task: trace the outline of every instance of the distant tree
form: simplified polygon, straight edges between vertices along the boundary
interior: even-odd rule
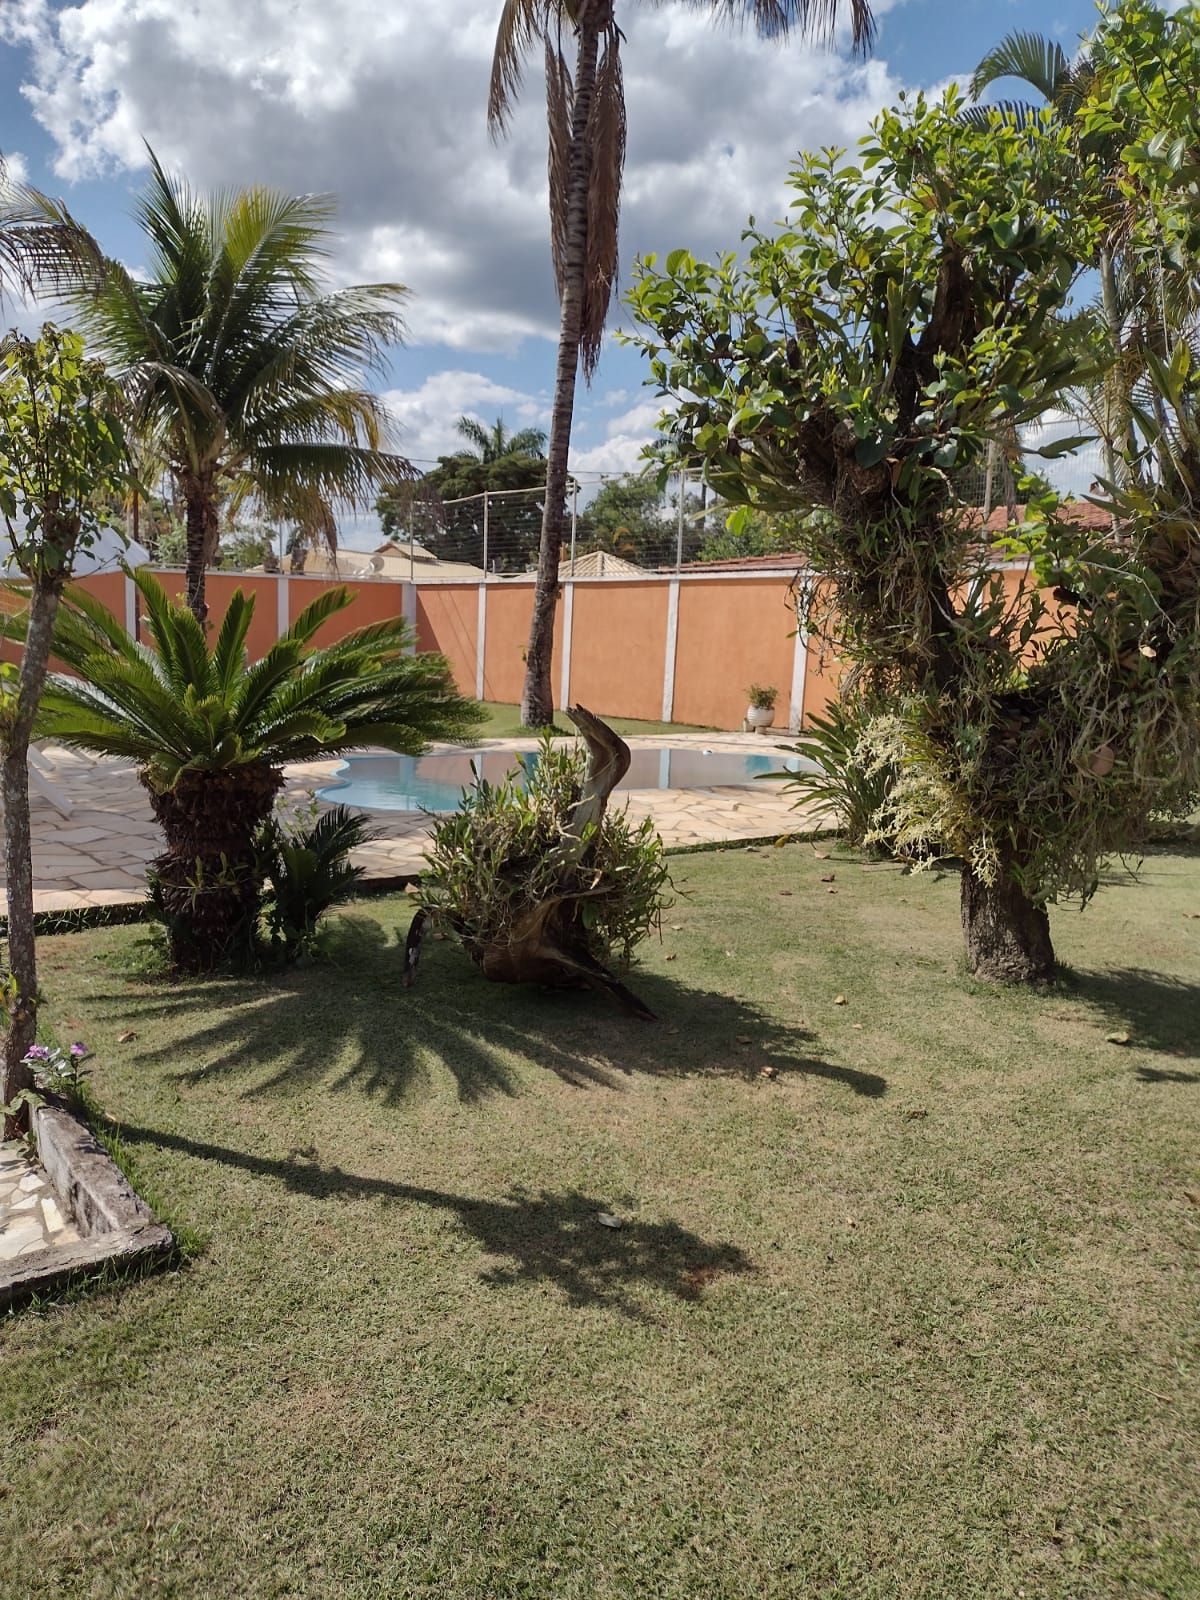
[[[501,415],[489,429],[470,416],[461,416],[456,425],[458,433],[472,445],[479,460],[488,464],[509,455],[534,457],[545,461],[546,436],[545,431],[532,427],[523,429],[514,434],[508,433]]]
[[[99,364],[85,359],[80,337],[47,324],[36,341],[11,333],[0,349],[0,514],[28,606],[14,628],[25,644],[19,668],[5,664],[0,681],[0,742],[8,928],[8,965],[3,992],[9,1030],[5,1041],[2,1102],[9,1107],[34,1081],[25,1058],[36,1037],[38,993],[35,946],[28,771],[28,753],[46,682],[52,640],[62,595],[79,552],[87,550],[112,517],[112,504],[123,496],[127,482],[127,457],[118,410],[119,390]],[[14,1131],[21,1113],[11,1109],[5,1115],[6,1137]]]
[[[535,560],[542,519],[546,466],[544,457],[512,449],[493,458],[464,452],[440,457],[438,465],[415,483],[381,493],[375,505],[387,537],[404,540],[410,537],[443,559],[480,565],[483,558],[483,499],[484,491],[500,496],[489,504],[489,571],[522,571]],[[519,442],[523,435],[515,435],[507,443]]]
[[[730,560],[790,553],[796,549],[796,517],[785,514],[770,516],[743,506],[730,512],[720,527],[710,532],[705,538],[696,559],[703,562]]]
[[[654,567],[675,562],[677,539],[677,513],[672,513],[653,477],[629,476],[607,481],[580,514],[577,538],[578,552],[604,551],[641,566]],[[685,506],[685,559],[691,559],[699,549],[700,533],[693,514],[699,502]]]

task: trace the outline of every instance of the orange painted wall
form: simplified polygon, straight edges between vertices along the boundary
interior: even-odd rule
[[[478,607],[478,590],[475,584],[422,585],[417,586],[416,609],[417,645],[419,652],[440,651],[447,657],[459,691],[473,697],[476,691],[476,654]]]
[[[524,656],[528,640],[534,590],[533,583],[490,582],[487,586],[487,614],[485,648],[484,699],[515,704],[520,702],[525,672]],[[563,607],[560,599],[555,618],[553,679],[554,701],[558,705],[562,654]]]
[[[668,614],[668,584],[660,581],[576,581],[573,586],[572,654],[569,685],[571,700],[601,714],[658,720],[662,712],[663,673]]]
[[[786,726],[794,659],[795,612],[788,600],[789,579],[775,577],[762,579],[696,580],[681,582],[676,659],[673,721],[731,729],[740,727],[747,705],[747,689],[753,682],[778,689],[776,724]]]
[[[313,646],[329,646],[359,628],[383,621],[394,620],[402,615],[404,589],[400,583],[386,582],[342,583],[296,576],[288,579],[289,623],[294,622],[308,606],[329,590],[347,588],[353,596],[352,603],[321,626],[312,639]],[[274,586],[275,579],[259,580]]]

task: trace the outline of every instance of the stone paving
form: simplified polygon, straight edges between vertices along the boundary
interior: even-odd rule
[[[145,867],[162,847],[145,793],[131,764],[46,745],[39,753],[39,769],[46,782],[31,798],[35,904],[40,912],[136,902],[145,896]],[[778,835],[813,823],[792,809],[787,790],[761,782],[741,786],[688,790],[636,790],[621,795],[634,819],[650,815],[668,847]],[[371,811],[367,813],[380,837],[355,854],[355,861],[366,868],[368,878],[389,878],[419,871],[430,820],[420,812]],[[777,752],[780,746],[762,735],[688,734],[629,739],[631,746],[692,745],[719,752]],[[327,760],[288,768],[286,794],[301,803],[331,781],[340,763]],[[481,741],[478,749],[521,751],[536,748],[532,740]],[[65,816],[48,796],[51,792],[70,810]],[[6,900],[0,889],[0,911]]]
[[[18,1141],[0,1142],[0,1264],[50,1248],[78,1241],[81,1237],[73,1222],[67,1215],[52,1184],[44,1171]]]

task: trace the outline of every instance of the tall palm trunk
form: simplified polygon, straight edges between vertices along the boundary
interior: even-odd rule
[[[250,954],[256,940],[261,887],[255,840],[261,824],[270,813],[283,780],[280,771],[263,760],[233,768],[216,770],[186,769],[172,788],[158,793],[143,775],[156,819],[164,831],[167,849],[152,865],[157,902],[167,928],[172,965],[181,971],[206,972]]]
[[[568,465],[584,306],[588,237],[588,204],[592,159],[588,127],[594,93],[602,11],[608,11],[608,4],[583,1],[580,10],[568,174],[566,237],[555,389],[547,457],[547,478],[533,609],[526,658],[526,673],[521,704],[521,721],[532,729],[552,725],[554,713],[552,681],[553,636],[564,526]]]
[[[62,590],[62,580],[42,580],[34,585],[30,600],[30,616],[20,669],[15,709],[4,733],[1,781],[4,810],[4,844],[8,929],[8,967],[12,988],[4,1050],[3,1103],[10,1104],[21,1091],[33,1088],[33,1073],[23,1060],[37,1036],[37,984],[28,770],[29,744],[47,670],[54,625]],[[14,1137],[26,1123],[23,1113],[5,1116],[4,1137]]]
[[[186,509],[186,604],[202,624],[207,618],[206,591],[206,571],[215,553],[218,540],[218,521],[216,489],[211,470],[185,476],[182,486]]]

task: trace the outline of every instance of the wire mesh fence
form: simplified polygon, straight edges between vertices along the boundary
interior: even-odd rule
[[[417,581],[479,581],[531,576],[536,569],[546,498],[545,482],[444,499],[419,479],[378,515],[343,524],[334,550],[289,528],[256,523],[223,534],[216,566],[229,572],[259,571]],[[634,473],[593,473],[570,476],[562,508],[561,577],[599,578],[673,572],[690,565],[753,558],[785,564],[795,545],[789,545],[790,518],[757,517],[733,534],[726,527],[731,507],[714,496],[699,474],[683,472],[660,486],[655,478]],[[1025,452],[995,452],[958,476],[954,488],[959,502],[991,511],[1021,503],[1023,476],[1045,475],[1065,498],[1085,496],[1103,474],[1101,445],[1092,442],[1051,463],[1035,455],[1036,448],[1059,434],[1085,431],[1077,419],[1058,414],[1025,437]],[[159,565],[182,565],[182,530],[166,511],[154,515],[146,510],[139,538]]]

